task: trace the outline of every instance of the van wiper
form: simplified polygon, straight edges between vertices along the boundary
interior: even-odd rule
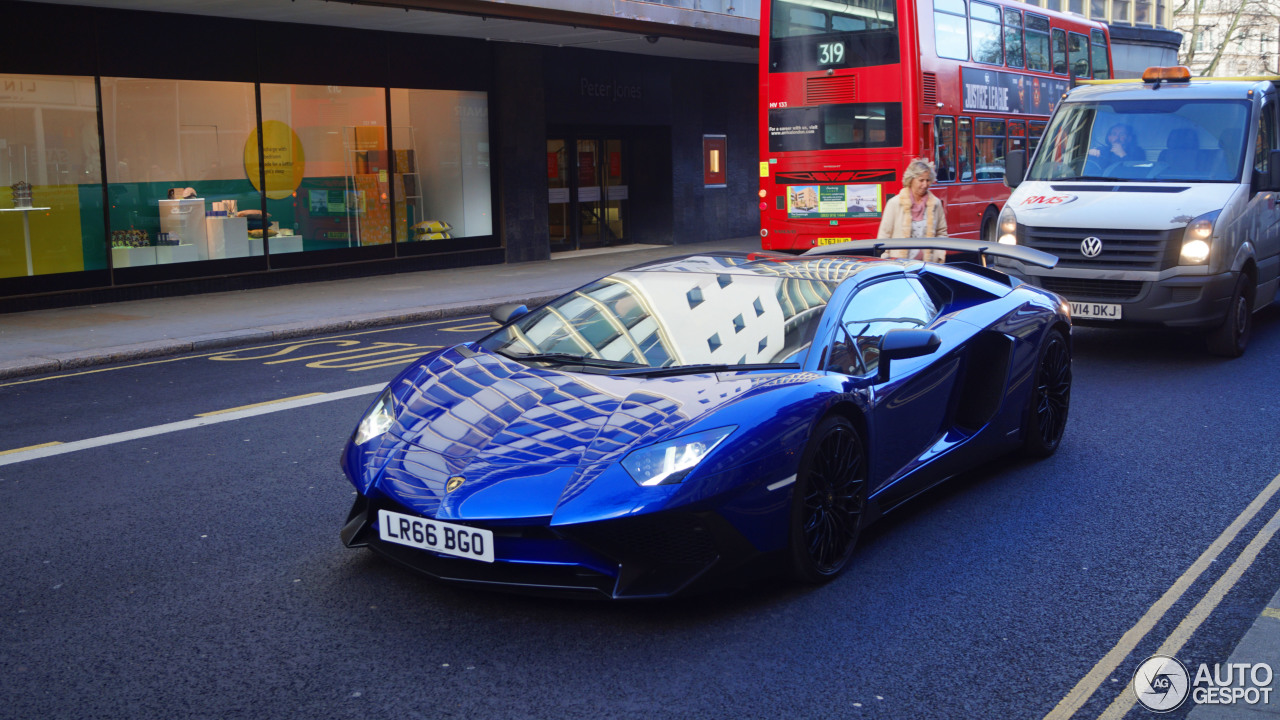
[[[698,364],[660,367],[649,367],[621,370],[609,374],[616,376],[633,376],[654,377],[689,374],[767,370],[795,370],[801,367],[799,363],[788,362],[784,363],[734,364]]]
[[[563,353],[512,354],[500,351],[494,351],[503,356],[518,361],[545,362],[608,368],[644,368],[638,363],[613,360]]]

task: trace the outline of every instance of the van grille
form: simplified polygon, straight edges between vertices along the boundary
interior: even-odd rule
[[[1032,248],[1053,254],[1059,258],[1058,268],[1077,268],[1129,270],[1159,270],[1170,266],[1169,249],[1173,248],[1175,252],[1172,262],[1177,263],[1176,246],[1170,240],[1172,235],[1182,233],[1181,228],[1170,231],[1122,230],[1032,227],[1019,227],[1020,243]],[[1096,257],[1087,257],[1081,252],[1082,241],[1088,237],[1097,237],[1102,242],[1102,252]]]
[[[1140,281],[1104,280],[1043,276],[1037,279],[1044,288],[1072,300],[1129,300],[1135,298],[1141,293],[1144,283]]]

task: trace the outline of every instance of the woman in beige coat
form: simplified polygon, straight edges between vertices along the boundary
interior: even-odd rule
[[[933,163],[923,158],[917,158],[910,162],[903,175],[903,189],[886,203],[877,235],[879,239],[888,238],[947,237],[947,227],[944,208],[940,199],[928,191],[930,185],[937,180]],[[920,259],[931,262],[945,262],[946,252],[941,250],[890,250],[885,253],[884,257]]]

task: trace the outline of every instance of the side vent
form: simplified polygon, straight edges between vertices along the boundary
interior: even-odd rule
[[[813,105],[856,102],[856,85],[854,76],[828,76],[807,78],[805,92],[805,105]]]
[[[926,112],[936,108],[937,102],[937,79],[935,73],[925,72],[922,79],[922,99],[925,107],[921,109]]]

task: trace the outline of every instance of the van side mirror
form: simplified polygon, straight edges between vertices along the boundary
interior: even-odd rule
[[[516,303],[509,303],[497,307],[492,310],[490,314],[491,318],[497,322],[504,325],[510,321],[527,314],[529,311],[525,305]]]
[[[1015,150],[1009,152],[1006,156],[1005,165],[1004,184],[1011,189],[1018,187],[1021,183],[1025,175],[1026,169],[1026,150]]]
[[[878,384],[890,380],[890,360],[912,358],[931,354],[941,346],[941,339],[934,331],[907,329],[894,329],[887,332],[880,340],[877,380]]]

